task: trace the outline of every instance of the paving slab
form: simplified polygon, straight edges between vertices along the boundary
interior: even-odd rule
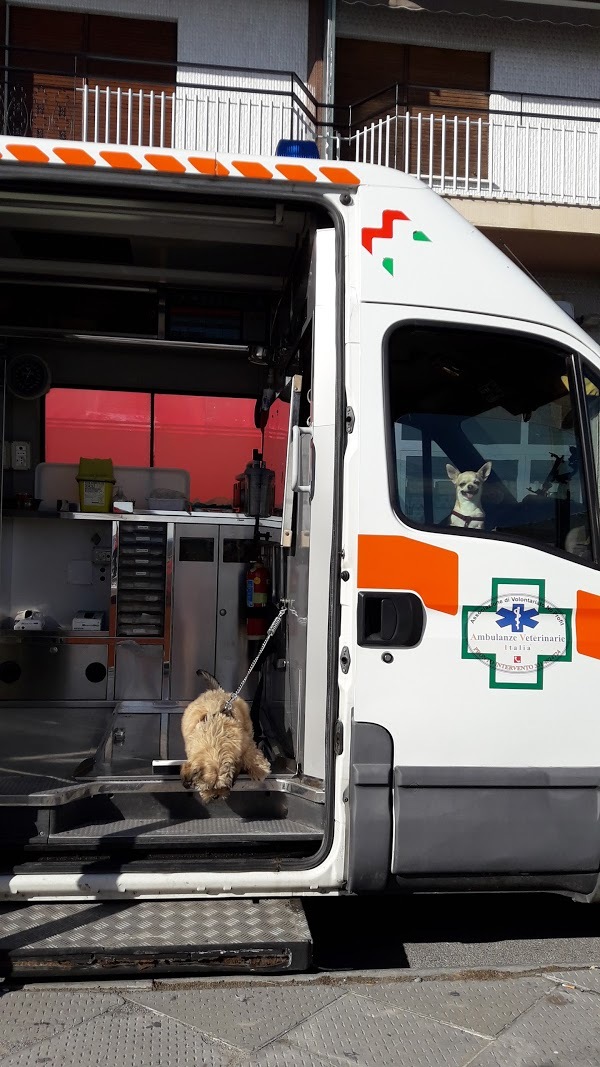
[[[167,1017],[161,1017],[142,1009],[130,1011],[125,1008],[110,1010],[88,1021],[65,1030],[55,1037],[18,1052],[0,1057],[0,1067],[84,1067],[101,1064],[110,1067],[218,1067],[236,1067],[240,1063],[238,1050],[233,1050]]]
[[[355,1067],[357,1060],[343,1060],[336,1056],[332,1057],[310,1053],[291,1044],[285,1038],[274,1042],[252,1056],[250,1060],[244,1062],[243,1067]]]
[[[600,968],[592,968],[583,970],[569,971],[556,971],[551,972],[551,977],[568,985],[574,985],[576,988],[596,992],[600,994]]]
[[[555,971],[548,975],[476,980],[440,975],[438,979],[402,982],[381,974],[353,982],[331,975],[324,981],[232,980],[200,979],[195,987],[148,989],[146,983],[91,988],[77,984],[6,990],[0,997],[0,1067],[79,1067],[105,1063],[110,1067],[304,1067],[582,1067],[600,1067],[600,971],[590,969]]]
[[[121,996],[110,993],[75,991],[71,989],[69,993],[54,990],[22,991],[6,991],[0,997],[0,1055],[7,1053],[16,1047],[38,1043],[123,1003]]]
[[[298,1048],[344,1065],[351,1063],[358,1067],[437,1067],[442,1063],[447,1067],[461,1067],[486,1045],[485,1040],[445,1024],[351,993],[335,1001],[286,1034],[286,1041]]]
[[[546,993],[550,983],[542,978],[517,978],[507,981],[434,981],[390,984],[385,982],[352,988],[352,992],[368,997],[378,1003],[417,1013],[422,1016],[469,1030],[484,1036],[496,1036]]]
[[[248,1050],[256,1050],[289,1030],[344,994],[344,991],[325,986],[316,987],[288,986],[281,988],[274,986],[221,987],[189,991],[166,991],[127,993],[128,999],[191,1026],[207,1034]]]
[[[539,1001],[492,1044],[472,1060],[468,1067],[600,1067],[600,1013],[595,995],[581,992],[569,993],[559,987]]]

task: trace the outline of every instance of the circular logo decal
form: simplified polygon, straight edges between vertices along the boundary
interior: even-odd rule
[[[553,663],[571,660],[571,609],[559,609],[545,599],[544,581],[493,579],[493,597],[484,605],[463,608],[463,636],[462,659],[474,658],[485,661],[490,667],[490,687],[515,686],[543,688],[543,670]]]

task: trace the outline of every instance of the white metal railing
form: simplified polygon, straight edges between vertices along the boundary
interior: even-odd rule
[[[279,72],[229,72],[219,71],[186,70],[187,82],[167,87],[128,87],[114,82],[90,84],[82,79],[69,85],[37,79],[32,88],[26,81],[0,86],[0,112],[3,133],[15,136],[55,137],[86,142],[182,149],[192,151],[272,155],[281,138],[313,138],[318,136],[314,102],[301,82]]]
[[[339,157],[398,168],[417,177],[442,194],[562,204],[600,206],[600,122],[552,116],[491,114],[477,118],[446,114],[407,113],[390,115],[368,124],[348,138],[336,137],[336,150]]]
[[[581,103],[565,100],[513,100],[495,93],[493,110],[479,115],[397,110],[363,126],[348,137],[333,135],[332,127],[317,121],[324,113],[298,78],[279,72],[196,69],[185,69],[186,81],[167,87],[129,87],[108,82],[59,84],[37,79],[32,89],[25,83],[7,81],[0,89],[0,112],[3,132],[15,136],[57,137],[88,142],[180,149],[190,151],[272,155],[280,138],[317,138],[323,155],[335,154],[339,158],[394,167],[413,174],[444,195],[580,205],[600,206],[600,101]]]
[[[148,91],[96,85],[92,88],[85,84],[75,90],[80,100],[81,128],[81,139],[85,142],[125,145],[145,144],[151,147],[173,147],[173,116],[175,105],[175,91]]]
[[[84,86],[77,90],[81,98],[81,140],[96,143],[103,141],[121,145],[141,144],[152,147],[180,148],[189,151],[215,151],[264,155],[272,155],[279,140],[283,138],[313,138],[316,132],[315,125],[298,99],[287,92],[264,94],[259,89],[255,91],[187,86],[160,91],[97,85],[93,87]]]

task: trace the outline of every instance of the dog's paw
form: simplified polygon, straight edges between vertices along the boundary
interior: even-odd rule
[[[180,776],[182,784],[184,788],[188,789],[192,788],[191,768],[189,762],[186,762],[182,764],[180,771]]]
[[[218,777],[216,783],[216,788],[221,796],[230,791],[233,785],[236,773],[236,766],[232,763],[225,763],[220,767]]]
[[[247,769],[250,779],[257,781],[261,781],[265,779],[270,772],[271,768],[270,764],[260,751],[257,749],[247,761]]]

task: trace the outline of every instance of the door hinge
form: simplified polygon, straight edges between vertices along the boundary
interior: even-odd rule
[[[351,662],[350,652],[347,646],[343,646],[340,656],[340,661],[341,669],[344,674],[347,674],[349,670]]]
[[[355,422],[355,417],[353,409],[350,405],[346,409],[345,423],[346,427],[346,431],[348,434],[352,433],[354,428]]]
[[[337,719],[334,726],[333,747],[335,756],[338,756],[342,754],[344,745],[344,730],[342,721]]]

